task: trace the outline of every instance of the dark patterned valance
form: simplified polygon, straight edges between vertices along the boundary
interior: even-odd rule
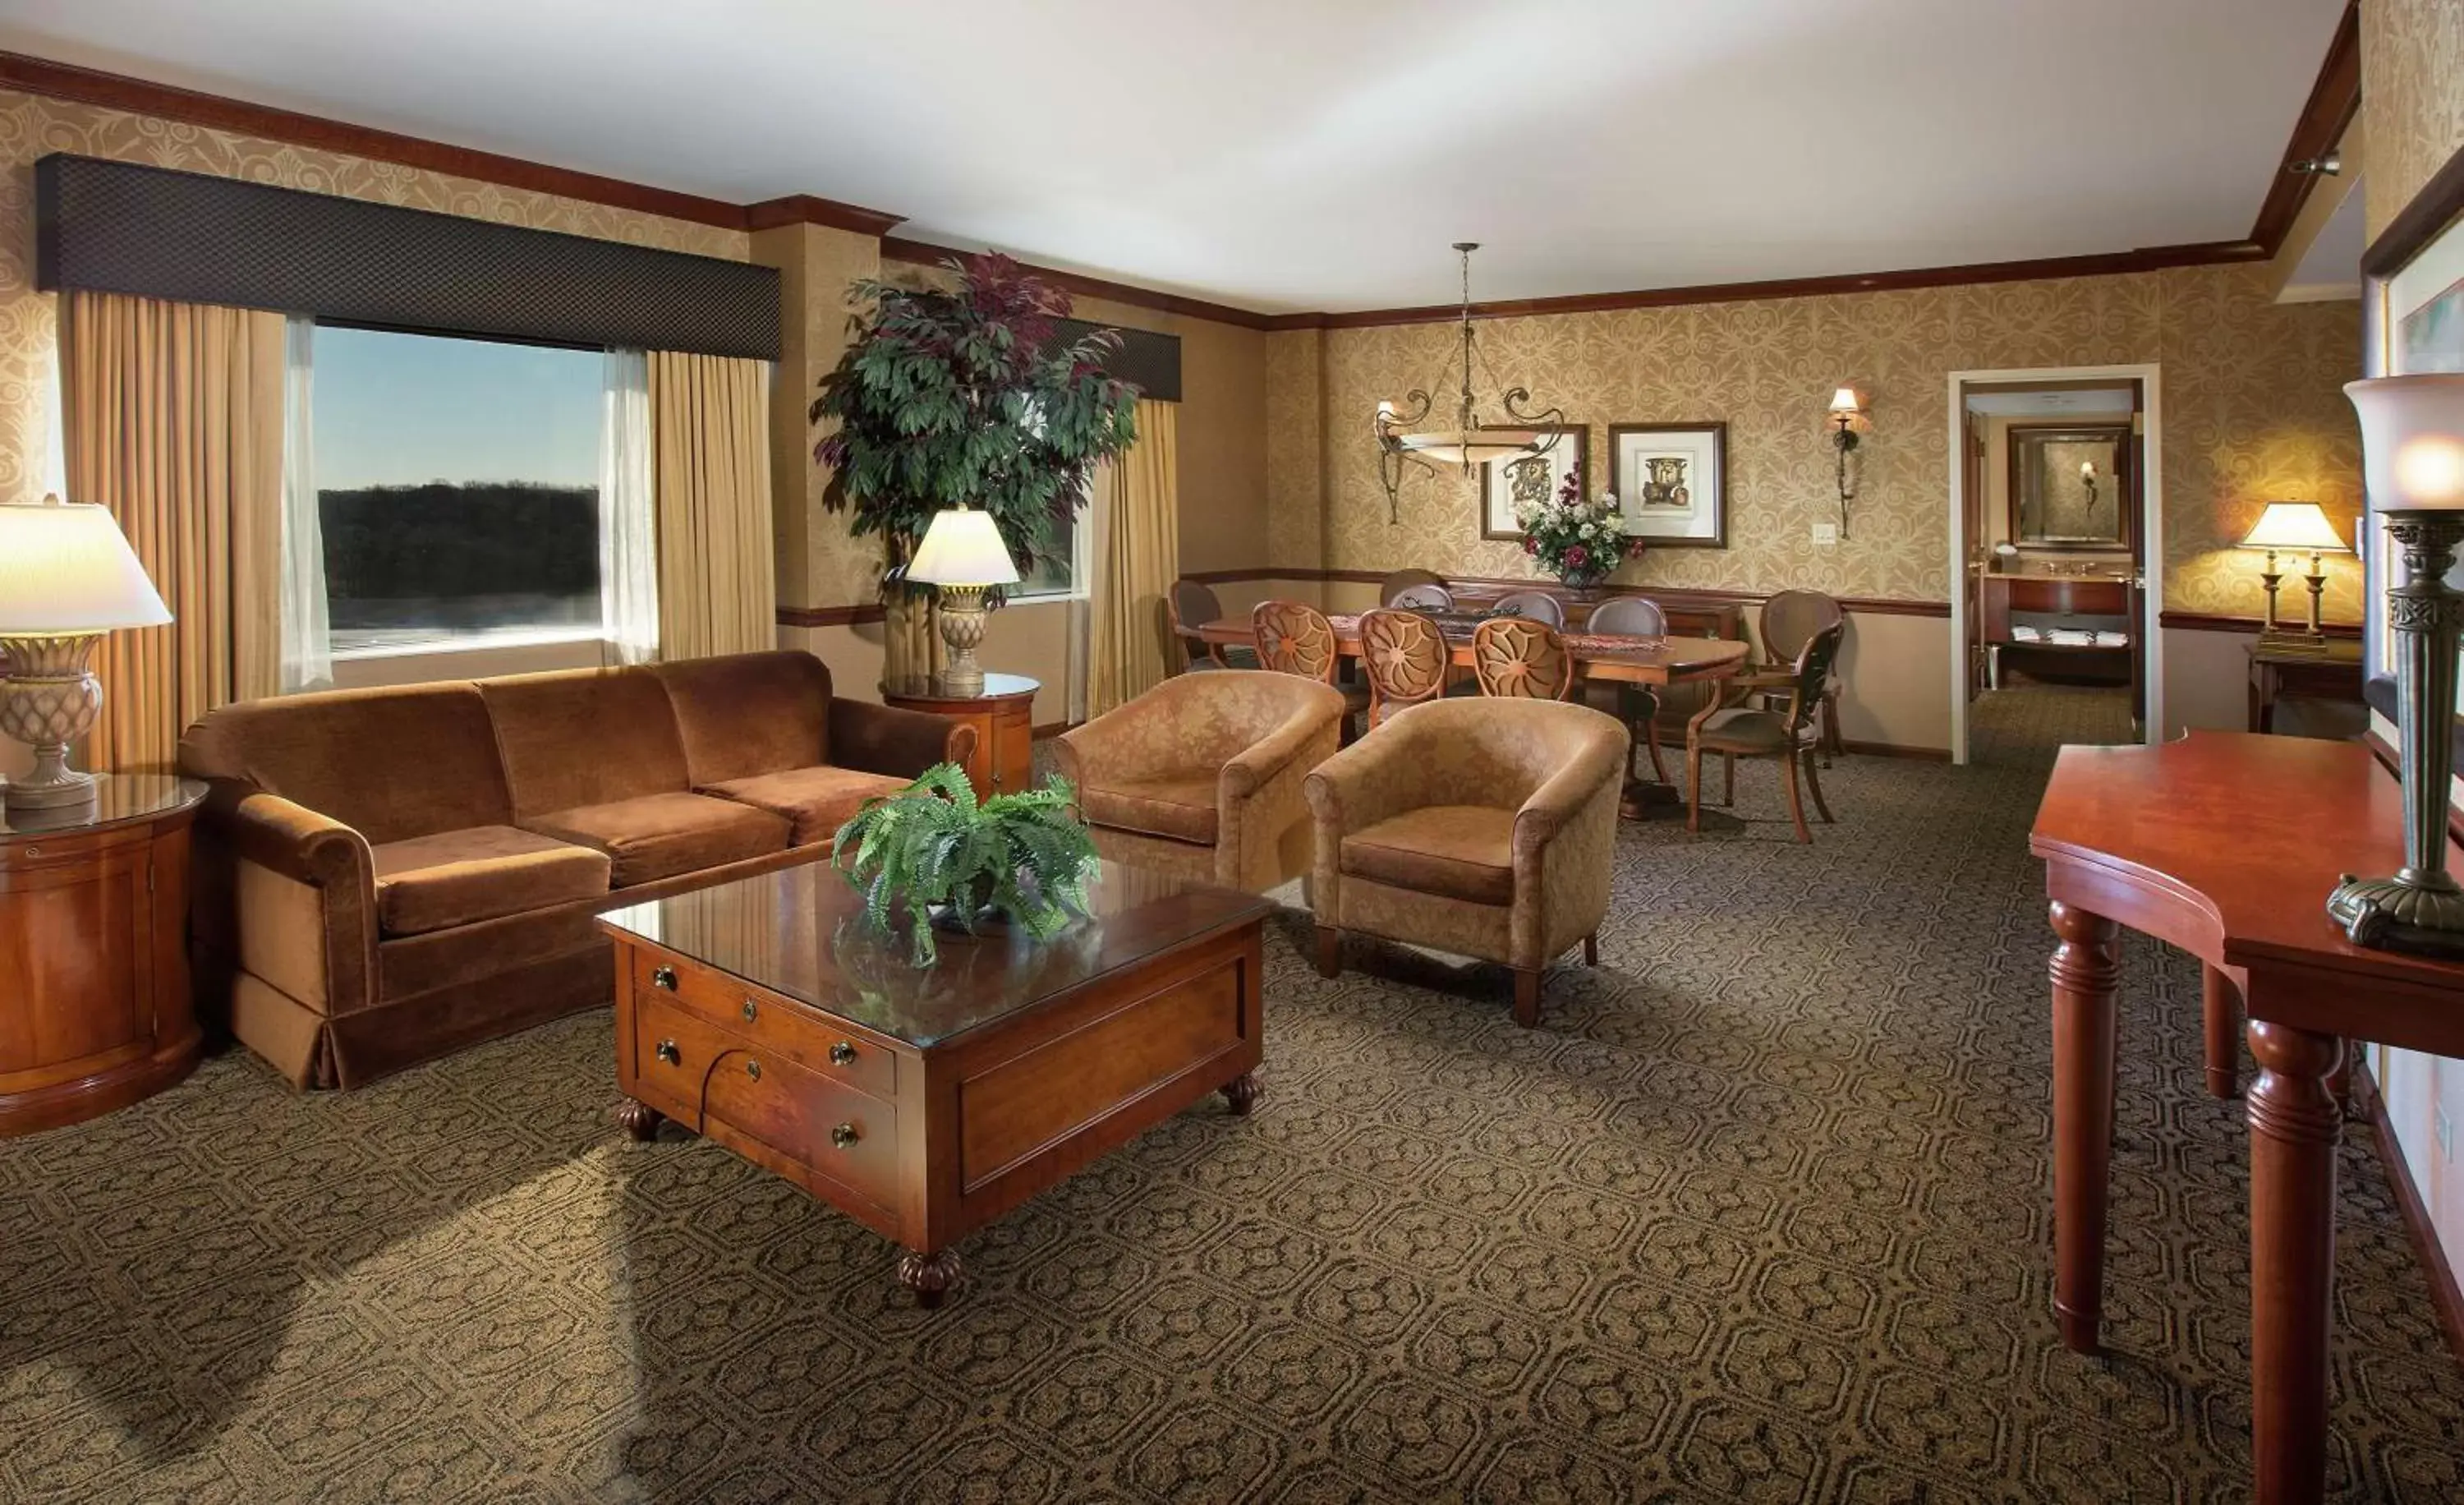
[[[1111,376],[1136,385],[1146,397],[1177,403],[1181,400],[1181,353],[1179,337],[1120,326],[1103,324],[1072,319],[1059,321],[1059,339],[1072,342],[1098,328],[1112,328],[1122,339],[1122,344],[1106,365]]]
[[[408,329],[776,360],[781,343],[779,275],[772,268],[144,166],[55,153],[36,163],[37,284],[277,311]]]

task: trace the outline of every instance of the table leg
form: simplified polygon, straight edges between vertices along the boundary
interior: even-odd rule
[[[2342,1115],[2327,1084],[2344,1053],[2340,1038],[2255,1020],[2247,1030],[2260,1072],[2247,1098],[2251,1139],[2251,1212],[2255,1497],[2263,1502],[2307,1502],[2321,1499],[2324,1490],[2337,1145]]]
[[[2059,940],[2052,958],[2057,1274],[2055,1304],[2063,1342],[2075,1352],[2095,1353],[2099,1345],[2113,1117],[2118,931],[2113,920],[2056,900],[2050,907],[2050,920]]]
[[[1254,1073],[1243,1073],[1220,1090],[1224,1097],[1231,1113],[1235,1116],[1246,1117],[1250,1114],[1261,1092],[1260,1082]]]
[[[2239,989],[2222,969],[2211,965],[2203,967],[2203,1014],[2205,1048],[2205,1071],[2208,1092],[2217,1098],[2231,1098],[2238,1094],[2238,1067],[2243,1007]]]
[[[629,1138],[638,1142],[647,1142],[655,1139],[658,1128],[665,1118],[662,1113],[636,1099],[627,1098],[618,1104],[613,1113],[614,1119]]]
[[[907,1250],[902,1252],[897,1264],[896,1279],[913,1292],[920,1308],[933,1311],[941,1305],[946,1293],[956,1288],[963,1277],[960,1258],[952,1249],[928,1253]]]

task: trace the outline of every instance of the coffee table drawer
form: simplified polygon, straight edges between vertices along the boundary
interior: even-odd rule
[[[634,948],[634,996],[647,1002],[668,1001],[709,1023],[792,1060],[806,1069],[882,1098],[895,1097],[896,1065],[893,1053],[838,1029],[799,1004],[709,967],[671,964],[645,949]]]
[[[708,1136],[720,1124],[851,1188],[881,1206],[894,1206],[898,1157],[894,1107],[670,1005],[663,998],[636,996],[637,1078],[652,1095],[697,1106],[699,1131]]]

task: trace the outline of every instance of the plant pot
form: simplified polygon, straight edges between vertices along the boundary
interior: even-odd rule
[[[935,928],[946,931],[963,931],[969,928],[968,919],[972,916],[972,928],[979,933],[1006,933],[1007,912],[994,907],[991,902],[994,884],[990,878],[979,878],[965,894],[931,906],[931,919]]]

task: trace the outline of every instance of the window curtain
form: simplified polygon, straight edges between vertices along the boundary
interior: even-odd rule
[[[178,739],[188,724],[221,704],[273,695],[281,687],[280,567],[285,407],[285,321],[280,314],[73,291],[62,298],[60,335],[64,468],[71,498],[107,505],[176,620],[166,627],[109,633],[97,658],[106,701],[84,751],[87,766],[103,771],[166,771],[174,765]]]
[[[278,690],[285,694],[331,687],[333,680],[329,616],[319,494],[315,478],[313,430],[313,354],[315,321],[303,315],[287,319],[284,334],[284,361],[281,514],[279,522]]]
[[[642,350],[609,349],[605,355],[605,392],[600,461],[600,575],[607,666],[643,664],[660,656],[658,526],[654,498],[649,361]]]
[[[656,499],[658,651],[671,660],[773,648],[778,641],[768,444],[768,362],[653,350],[646,359]]]
[[[1145,692],[1165,678],[1167,667],[1165,599],[1178,573],[1177,405],[1144,397],[1136,404],[1136,442],[1112,463],[1099,526],[1098,554],[1089,593],[1092,614],[1088,714],[1097,717]]]

